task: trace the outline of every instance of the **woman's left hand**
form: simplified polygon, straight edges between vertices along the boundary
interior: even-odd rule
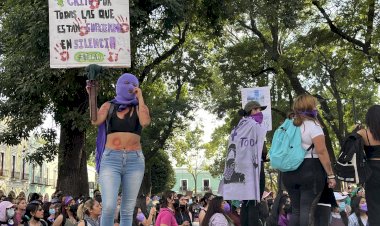
[[[140,88],[139,87],[135,87],[133,92],[135,93],[137,98],[140,99],[141,99],[142,95],[142,92]]]

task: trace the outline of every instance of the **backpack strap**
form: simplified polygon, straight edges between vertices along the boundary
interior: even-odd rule
[[[108,134],[109,124],[111,117],[115,107],[115,104],[110,102],[110,107],[108,111],[107,117],[105,122],[106,124],[106,134]]]
[[[87,226],[88,225],[87,220],[84,219],[85,226]]]
[[[311,151],[312,158],[314,158],[313,153],[314,147],[314,143],[312,143],[306,151],[307,152],[311,150],[312,152]]]
[[[366,136],[368,141],[369,147],[371,145],[369,139],[367,129],[365,129],[366,133]]]

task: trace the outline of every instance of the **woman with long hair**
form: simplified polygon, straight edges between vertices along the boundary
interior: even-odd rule
[[[25,214],[22,218],[22,220],[23,226],[46,226],[49,224],[43,220],[44,214],[44,212],[42,206],[36,202],[32,202],[27,205]]]
[[[149,226],[152,224],[156,214],[156,209],[154,206],[152,207],[151,208],[149,213],[148,214],[147,203],[150,200],[144,195],[139,195],[136,201],[136,206],[134,210],[133,219],[133,226]]]
[[[348,226],[366,226],[371,225],[368,221],[369,219],[367,213],[368,209],[367,208],[367,203],[365,198],[363,197],[357,196],[352,198],[351,202],[352,214],[349,216],[348,221]]]
[[[204,197],[201,199],[201,203],[203,203],[199,213],[199,224],[202,225],[203,220],[208,210],[208,205],[210,201],[214,198],[214,195],[212,193],[208,192],[209,193],[205,193]]]
[[[102,208],[98,201],[94,199],[90,198],[79,206],[77,212],[78,219],[80,220],[78,226],[86,226],[84,225],[93,226],[100,226],[99,217],[100,217]]]
[[[232,220],[228,217],[224,211],[225,204],[227,203],[223,198],[222,196],[215,196],[209,203],[208,209],[204,218],[201,224],[199,225],[204,226],[232,226]]]
[[[359,130],[358,133],[363,137],[364,143],[364,150],[365,150],[369,165],[372,171],[370,178],[366,181],[365,186],[366,197],[368,205],[368,209],[369,225],[380,225],[380,196],[379,192],[380,188],[380,180],[379,182],[380,174],[380,105],[373,105],[367,111],[365,120],[367,128]]]
[[[159,213],[157,217],[155,225],[158,226],[178,226],[178,225],[174,216],[175,212],[174,211],[174,205],[176,198],[176,193],[173,191],[167,191],[165,192],[164,192],[161,199],[160,198],[160,203],[161,205]],[[185,223],[181,225],[184,226],[189,226],[189,224],[185,224]]]
[[[296,170],[283,173],[283,181],[292,203],[292,215],[288,226],[309,226],[309,218],[315,216],[312,212],[312,205],[322,192],[326,182],[327,181],[329,187],[334,188],[336,184],[335,177],[332,168],[329,155],[326,147],[324,133],[320,124],[317,118],[317,100],[313,96],[306,94],[297,97],[294,102],[293,106],[294,118],[293,122],[295,126],[300,127],[301,133],[302,147],[306,150],[310,149],[305,155],[304,159],[300,166]]]
[[[56,218],[54,222],[53,221],[53,226],[75,226],[77,223],[77,218],[76,214],[77,210],[77,206],[74,199],[70,196],[66,196],[63,204],[62,207],[63,210],[61,214],[57,215],[56,213]]]
[[[99,181],[101,186],[102,204],[102,209],[101,226],[110,226],[114,224],[114,216],[117,205],[118,190],[121,183],[122,197],[120,209],[120,226],[128,226],[132,225],[133,219],[133,213],[138,193],[143,179],[145,168],[145,159],[142,151],[141,140],[142,129],[150,124],[151,121],[148,107],[145,104],[141,89],[139,87],[139,80],[133,74],[125,73],[120,76],[116,84],[116,97],[112,100],[104,103],[98,111],[96,121],[91,121],[92,124],[98,126],[98,134],[96,143],[96,169],[99,174]],[[88,91],[90,87],[86,87]]]
[[[175,210],[175,217],[178,224],[180,225],[184,223],[188,223],[191,226],[192,219],[191,214],[189,210],[188,204],[188,200],[185,195],[179,194],[178,193],[177,197],[179,201],[179,205]]]

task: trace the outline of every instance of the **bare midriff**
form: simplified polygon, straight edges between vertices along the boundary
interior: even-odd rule
[[[114,132],[116,133],[111,133],[107,135],[107,139],[105,147],[109,149],[115,150],[130,151],[134,151],[141,150],[140,136],[136,134],[127,132]]]

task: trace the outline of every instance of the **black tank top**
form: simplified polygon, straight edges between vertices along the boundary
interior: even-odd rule
[[[142,127],[139,121],[139,118],[137,112],[137,107],[135,106],[131,107],[129,112],[127,112],[123,119],[120,119],[117,115],[117,110],[119,106],[115,105],[113,112],[111,113],[111,117],[109,123],[107,134],[113,133],[116,132],[128,132],[133,133],[139,135],[141,135]]]
[[[365,145],[364,144],[364,148],[367,158],[380,158],[380,145],[373,145],[373,147],[370,143],[368,136],[367,130],[366,129],[366,134],[369,146]]]

